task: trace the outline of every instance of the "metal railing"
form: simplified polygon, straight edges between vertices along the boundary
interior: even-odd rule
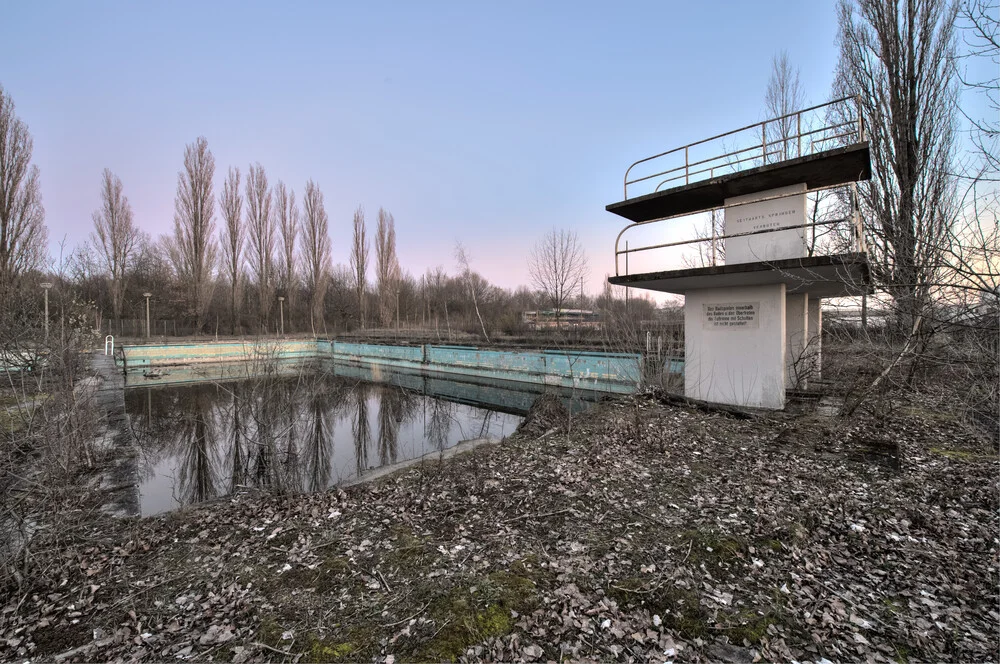
[[[626,240],[624,249],[620,248],[622,237],[630,230],[680,217],[691,216],[687,212],[665,218],[633,223],[622,229],[616,238],[615,245],[615,276],[622,276],[619,270],[619,258],[625,256],[625,276],[629,275],[629,255],[654,250],[672,248],[709,242],[713,243],[730,239],[802,229],[804,234],[809,229],[813,234],[813,249],[815,249],[816,228],[834,227],[843,225],[847,227],[849,251],[862,253],[866,251],[863,229],[858,208],[857,187],[855,182],[845,185],[839,185],[813,190],[808,193],[816,193],[821,191],[847,187],[849,194],[849,211],[847,216],[807,221],[804,225],[789,226],[721,235],[714,234],[709,237],[697,237],[693,239],[653,244],[630,248]],[[731,207],[737,207],[802,195],[805,192],[791,192],[779,194],[761,196]]]
[[[625,172],[623,188],[625,200],[658,191],[666,184],[685,185],[750,168],[789,159],[797,158],[864,141],[864,127],[858,96],[848,96],[750,125],[676,148],[634,162]],[[633,170],[641,164],[644,174],[630,178]],[[678,163],[683,155],[683,164]]]

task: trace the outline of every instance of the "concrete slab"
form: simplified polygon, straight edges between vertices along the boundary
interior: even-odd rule
[[[677,294],[708,288],[725,288],[756,285],[784,284],[789,293],[809,293],[811,297],[822,298],[858,295],[870,292],[870,271],[866,255],[861,253],[845,254],[695,268],[610,277],[608,281],[612,284]]]
[[[696,182],[611,204],[605,207],[608,211],[634,222],[648,221],[719,208],[729,198],[801,183],[805,183],[810,191],[871,178],[869,143],[865,142],[822,152]]]

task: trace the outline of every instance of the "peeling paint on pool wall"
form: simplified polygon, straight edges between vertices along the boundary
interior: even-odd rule
[[[642,376],[642,357],[638,354],[550,350],[495,350],[467,346],[429,345],[400,346],[321,340],[259,341],[191,344],[126,346],[120,350],[125,369],[212,363],[252,362],[270,358],[280,360],[329,360],[427,373],[467,375],[493,379],[627,394],[635,390]]]

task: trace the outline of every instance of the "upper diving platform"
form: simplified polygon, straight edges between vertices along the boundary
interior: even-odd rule
[[[846,97],[747,126],[635,161],[626,171],[623,184],[624,199],[605,208],[631,222],[618,234],[615,245],[615,273],[609,283],[677,294],[708,288],[730,288],[749,285],[785,284],[788,293],[805,292],[819,298],[861,294],[869,291],[871,280],[857,198],[856,181],[871,179],[870,153],[857,97]],[[693,228],[698,237],[683,239],[685,224],[658,225],[665,221],[682,219],[713,211],[705,231]],[[622,245],[625,234],[633,240]]]
[[[608,211],[634,222],[645,222],[686,215],[723,207],[726,199],[803,183],[808,191],[826,189],[871,178],[870,155],[855,97],[846,97],[721,134],[639,160],[628,168],[624,177],[624,200],[605,206]]]

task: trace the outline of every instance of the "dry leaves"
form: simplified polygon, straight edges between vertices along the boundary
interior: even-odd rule
[[[862,414],[847,422],[781,414],[746,420],[669,405],[647,394],[601,405],[574,420],[569,434],[549,432],[542,441],[526,435],[438,464],[428,464],[346,492],[288,497],[248,497],[141,521],[100,520],[74,532],[40,532],[33,545],[30,580],[22,588],[7,586],[0,610],[0,655],[3,659],[259,661],[421,659],[698,661],[984,660],[999,652],[997,454],[952,419],[896,413],[881,421]]]

